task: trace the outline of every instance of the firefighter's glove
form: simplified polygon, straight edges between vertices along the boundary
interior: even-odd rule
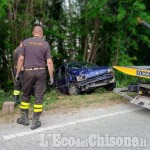
[[[19,81],[19,74],[17,73],[16,72],[15,81]]]
[[[54,79],[52,78],[50,78],[48,83],[49,85],[53,85],[54,81]]]

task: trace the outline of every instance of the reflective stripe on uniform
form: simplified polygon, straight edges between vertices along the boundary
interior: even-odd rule
[[[34,112],[42,112],[43,108],[43,105],[39,104],[34,104]]]
[[[29,109],[29,106],[26,106],[20,105],[20,109]]]
[[[31,104],[26,102],[21,102],[21,105],[28,106]]]
[[[38,104],[34,104],[34,108],[43,108],[43,105],[39,104],[38,106]]]
[[[29,109],[30,103],[22,102],[21,101],[20,109]]]
[[[44,110],[40,109],[34,109],[34,112],[42,112]]]
[[[22,93],[20,91],[16,90],[15,89],[13,94],[16,95],[20,95]]]

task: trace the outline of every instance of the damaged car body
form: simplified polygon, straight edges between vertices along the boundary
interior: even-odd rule
[[[98,87],[103,87],[107,89],[105,90],[113,90],[115,87],[115,77],[112,71],[112,68],[106,66],[102,67],[96,65],[91,63],[83,62],[68,62],[70,63],[65,63],[58,68],[55,73],[54,80],[54,87],[63,93],[68,93],[71,95],[77,95],[81,93],[83,91],[90,91]]]

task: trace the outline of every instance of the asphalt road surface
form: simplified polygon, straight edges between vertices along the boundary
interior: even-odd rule
[[[4,124],[0,124],[0,150],[58,150],[82,150],[86,149],[91,150],[115,150],[119,149],[124,150],[150,150],[150,110],[139,107],[134,105],[128,104],[120,104],[118,105],[105,108],[94,108],[86,109],[84,108],[78,111],[71,112],[66,114],[60,113],[56,115],[45,115],[41,117],[42,125],[43,126],[33,131],[30,130],[30,126],[26,127],[18,124],[16,122]]]

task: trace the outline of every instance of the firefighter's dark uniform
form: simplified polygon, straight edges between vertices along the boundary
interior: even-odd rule
[[[21,102],[20,109],[27,112],[29,108],[30,104],[30,97],[32,93],[32,89],[34,86],[34,93],[35,99],[34,108],[34,112],[32,121],[32,125],[31,129],[33,129],[37,128],[37,126],[41,126],[41,124],[39,120],[40,114],[42,113],[43,107],[43,97],[46,90],[46,73],[47,59],[50,58],[51,58],[50,47],[48,43],[42,39],[38,37],[32,37],[23,41],[22,55],[24,56],[24,64],[23,81],[23,85],[22,92],[23,90],[22,100]],[[18,120],[17,122],[21,124],[23,124],[22,122]],[[23,125],[28,125],[29,123],[28,122]],[[35,124],[37,125],[35,128],[34,125]],[[27,118],[26,118],[27,120],[29,119]]]
[[[19,102],[19,97],[21,94],[22,87],[23,77],[22,78],[23,74],[22,70],[19,74],[19,80],[17,81],[15,81],[15,86],[13,94],[14,95],[14,99],[16,106]],[[18,59],[21,53],[22,49],[22,47],[17,47],[13,54],[14,66],[14,71],[13,69],[14,73],[14,76],[16,76],[17,66]]]

